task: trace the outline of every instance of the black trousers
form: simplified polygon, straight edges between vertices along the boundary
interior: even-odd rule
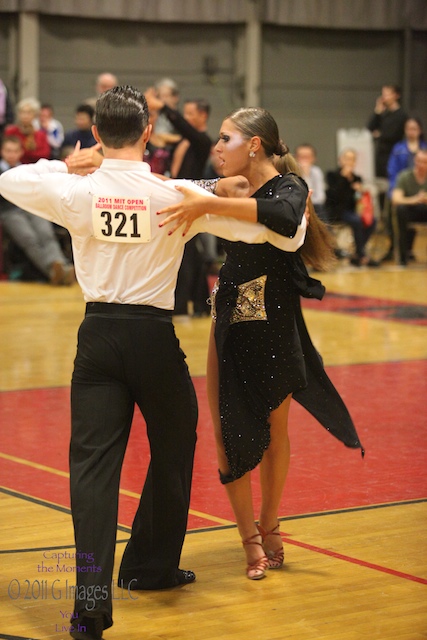
[[[151,457],[148,473],[133,525],[131,537],[122,562],[121,574],[146,582],[146,589],[169,585],[174,579],[179,562],[187,524],[197,423],[197,401],[183,353],[179,345],[169,313],[149,307],[95,303],[89,303],[78,336],[78,345],[72,381],[72,429],[70,451],[71,504],[76,546],[76,591],[75,614],[104,615],[104,628],[112,626],[112,598],[111,589],[115,549],[120,475],[136,403],[146,421]]]
[[[186,243],[182,261],[178,275],[175,296],[175,314],[188,314],[188,301],[193,301],[194,313],[208,315],[210,312],[210,308],[207,302],[209,295],[209,291],[207,279],[207,266],[205,258],[203,245],[199,236],[196,236]]]
[[[408,229],[408,223],[413,222],[427,222],[427,205],[421,204],[417,205],[398,205],[396,208],[398,227],[399,237],[399,258],[401,264],[407,264],[408,254],[411,252],[413,243],[415,238],[415,231],[411,229]]]

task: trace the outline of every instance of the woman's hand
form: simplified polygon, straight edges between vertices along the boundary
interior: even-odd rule
[[[178,203],[164,208],[157,212],[158,215],[169,213],[168,217],[159,224],[159,228],[171,223],[174,223],[167,234],[170,235],[176,231],[180,226],[184,225],[182,236],[185,236],[191,227],[192,223],[198,218],[207,213],[209,200],[211,200],[211,196],[206,196],[196,193],[192,190],[181,186],[174,186],[178,191],[183,194],[184,198]]]
[[[80,146],[80,142],[77,142],[73,152],[64,160],[68,168],[68,173],[71,173],[81,175],[86,175],[92,173],[98,169],[102,163],[103,157],[99,151],[102,147],[99,143],[89,148],[81,149]]]

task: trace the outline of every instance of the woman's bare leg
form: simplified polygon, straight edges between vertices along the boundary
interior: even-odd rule
[[[219,386],[218,361],[214,333],[214,323],[212,323],[208,352],[207,371],[207,391],[214,429],[217,450],[219,469],[225,475],[229,474],[229,469],[222,438],[219,404]],[[242,541],[258,534],[255,522],[252,497],[251,480],[251,474],[247,473],[236,481],[225,484],[226,491],[235,516],[238,528]],[[257,544],[251,544],[244,547],[248,564],[252,564],[265,555],[261,546]],[[250,573],[255,577],[263,572],[254,570]],[[254,542],[261,542],[261,535],[254,538]]]
[[[269,447],[265,452],[260,465],[260,474],[262,497],[262,502],[260,516],[260,525],[267,531],[271,531],[278,525],[278,511],[289,467],[290,457],[290,445],[288,433],[288,416],[292,395],[290,394],[275,411],[270,414],[270,434],[271,438]],[[269,550],[277,550],[280,546],[280,541],[277,535],[266,537],[265,548]]]
[[[212,321],[208,347],[207,366],[207,393],[214,430],[219,469],[225,474],[229,473],[228,464],[223,443],[222,436],[219,403],[219,380],[218,359],[214,334],[216,322]]]

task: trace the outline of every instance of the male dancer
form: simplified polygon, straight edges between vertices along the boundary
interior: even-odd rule
[[[146,98],[132,86],[116,87],[99,96],[93,134],[102,147],[104,158],[100,169],[87,176],[69,175],[66,162],[44,160],[7,171],[0,178],[0,194],[24,209],[66,227],[72,236],[76,275],[87,304],[85,317],[80,328],[71,391],[72,425],[70,452],[71,506],[75,532],[77,576],[75,615],[70,635],[79,640],[101,640],[103,630],[113,625],[111,589],[115,545],[120,474],[136,402],[146,420],[151,460],[139,507],[119,572],[119,585],[131,589],[163,589],[195,581],[195,573],[178,568],[187,523],[197,420],[197,405],[194,389],[172,323],[175,285],[185,243],[195,234],[206,230],[228,239],[272,243],[288,251],[295,251],[304,241],[305,219],[293,239],[276,235],[263,226],[209,215],[199,219],[186,236],[159,228],[158,210],[180,201],[181,196],[171,183],[151,175],[149,166],[141,161],[151,130]]]

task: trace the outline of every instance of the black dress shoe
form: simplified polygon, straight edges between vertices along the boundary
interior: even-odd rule
[[[366,262],[366,266],[371,267],[375,267],[373,268],[380,267],[380,262],[376,261],[372,259],[369,259],[367,263]]]
[[[104,628],[104,619],[103,615],[92,617],[85,616],[81,614],[72,619],[72,627],[70,631],[70,636],[76,640],[103,640],[102,635]]]
[[[172,588],[182,585],[191,583],[196,580],[196,576],[193,571],[177,569],[174,577],[172,580],[164,582],[159,582],[154,579],[146,577],[142,578],[124,579],[119,576],[118,581],[118,586],[121,588],[131,590],[156,590]]]

